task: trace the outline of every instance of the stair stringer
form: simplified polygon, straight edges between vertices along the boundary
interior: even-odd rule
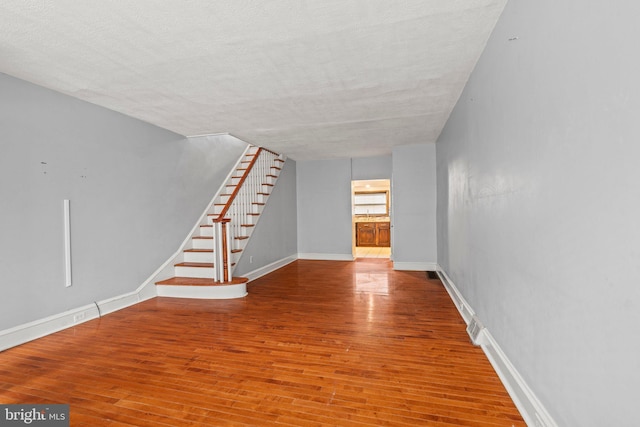
[[[219,188],[206,207],[193,227],[175,253],[168,258],[145,282],[137,291],[137,293],[149,296],[158,296],[157,289],[155,283],[169,278],[175,276],[175,264],[179,263],[184,261],[184,250],[188,249],[193,239],[199,232],[200,225],[205,224],[215,202],[225,189],[227,185],[247,154],[253,147],[248,143],[247,146],[234,165],[231,169]]]

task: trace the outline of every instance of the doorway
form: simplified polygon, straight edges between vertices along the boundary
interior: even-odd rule
[[[391,208],[390,179],[376,179],[374,180],[362,180],[352,181],[352,250],[354,258],[391,258]]]

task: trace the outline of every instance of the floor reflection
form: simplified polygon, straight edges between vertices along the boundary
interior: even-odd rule
[[[361,293],[366,293],[388,295],[389,293],[389,278],[387,273],[376,273],[358,272],[355,276],[355,291]]]

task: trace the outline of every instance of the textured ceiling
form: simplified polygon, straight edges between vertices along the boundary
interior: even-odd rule
[[[245,0],[133,0],[3,0],[0,4],[0,71],[120,112],[187,136],[227,132],[247,141],[288,155],[297,160],[389,154],[395,145],[435,142],[507,0],[279,0],[267,1]]]

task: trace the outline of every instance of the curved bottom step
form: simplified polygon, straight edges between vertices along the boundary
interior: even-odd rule
[[[175,277],[170,279],[164,280],[156,283],[157,295],[164,297],[186,298],[207,299],[228,299],[245,297],[247,295],[246,284],[249,279],[242,277],[235,277],[231,281],[222,283],[214,281],[213,279],[181,277]]]

